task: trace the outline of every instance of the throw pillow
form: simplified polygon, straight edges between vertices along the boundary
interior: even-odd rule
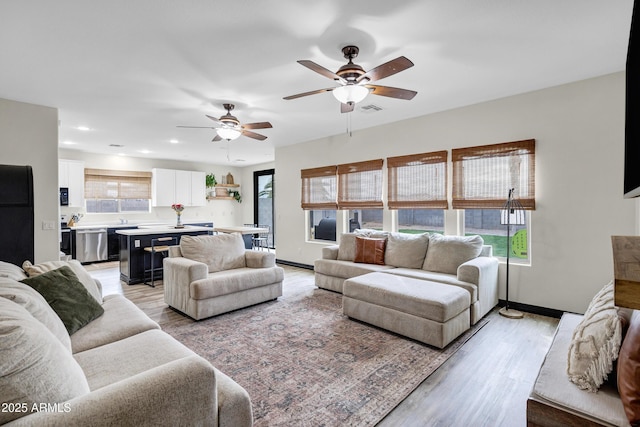
[[[418,269],[422,268],[429,243],[429,237],[428,233],[418,234],[396,233],[390,233],[388,238],[385,256],[385,263],[390,266]]]
[[[631,318],[628,329],[621,346],[617,366],[617,382],[619,394],[627,417],[631,425],[640,425],[640,312],[636,311]]]
[[[18,266],[7,262],[0,261],[0,277],[4,277],[12,279],[18,281],[23,279],[27,277],[25,271]]]
[[[69,334],[61,320],[55,312],[49,305],[41,294],[26,284],[15,281],[5,278],[0,278],[0,296],[5,298],[23,307],[36,319],[49,329],[50,332],[59,339],[62,344],[71,352],[72,350]]]
[[[69,266],[76,276],[98,303],[102,304],[102,294],[95,280],[86,270],[78,260],[72,260],[68,261],[48,261],[34,265],[29,261],[25,261],[23,264],[23,268],[29,277],[34,277],[40,274],[57,269],[64,266]]]
[[[356,246],[354,262],[359,263],[363,263],[385,265],[385,255],[386,239],[376,239],[357,236],[356,239]]]
[[[88,393],[90,389],[84,373],[71,354],[45,326],[29,314],[25,308],[5,298],[0,297],[0,375],[0,394],[3,402],[24,403],[29,410],[36,404],[45,403],[60,403]],[[2,410],[0,414],[0,425],[27,414],[26,412]]]
[[[182,236],[180,240],[180,247],[183,257],[204,263],[208,266],[209,273],[246,267],[245,256],[246,248],[241,234],[237,233],[221,233],[216,235]]]
[[[618,311],[614,304],[614,293],[613,280],[594,296],[581,321],[574,331],[569,348],[567,371],[570,381],[582,389],[592,392],[596,392],[613,368],[613,362],[617,359],[620,348],[622,335],[622,323],[618,315]]]
[[[348,233],[342,233],[340,237],[337,259],[345,261],[353,261],[355,257],[356,245],[356,234]]]
[[[104,309],[87,290],[68,265],[42,274],[22,280],[22,282],[32,287],[42,295],[60,318],[68,332],[71,335],[104,313]]]
[[[484,242],[481,236],[477,235],[471,236],[446,236],[432,232],[429,237],[429,241],[428,248],[422,268],[428,271],[438,272],[452,274],[457,274],[457,270],[460,265],[479,256],[481,252]]]

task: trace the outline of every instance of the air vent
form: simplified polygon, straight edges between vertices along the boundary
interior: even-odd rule
[[[120,144],[109,144],[110,148],[111,147],[121,148],[125,146],[121,144]]]
[[[373,104],[368,104],[370,105],[366,105],[359,108],[362,112],[371,113],[379,111],[383,110],[382,109],[382,108],[378,106]]]

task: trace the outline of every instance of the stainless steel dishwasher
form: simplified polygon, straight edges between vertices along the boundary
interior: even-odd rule
[[[87,263],[97,261],[103,261],[108,259],[108,236],[106,228],[91,228],[87,229],[76,230],[76,259],[82,263]]]

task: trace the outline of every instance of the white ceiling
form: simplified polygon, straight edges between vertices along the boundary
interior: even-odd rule
[[[99,153],[203,162],[241,166],[273,161],[274,148],[347,132],[348,115],[339,113],[339,104],[329,92],[289,101],[283,96],[334,86],[332,81],[296,63],[299,59],[309,59],[335,72],[345,62],[340,49],[350,43],[360,47],[360,56],[354,61],[367,70],[404,54],[416,66],[383,80],[379,84],[419,91],[411,102],[370,95],[351,114],[351,128],[355,130],[618,71],[624,70],[633,0],[478,0],[344,1],[256,0],[252,1],[176,0],[1,0],[0,5],[0,97],[59,108],[61,147]],[[269,137],[264,143],[244,137],[234,141],[212,143],[214,129],[180,129],[176,125],[211,126],[205,114],[221,117],[225,101],[237,105],[233,113],[243,123],[269,120],[274,128],[257,131]],[[372,104],[383,108],[379,112],[363,112],[359,107]],[[77,130],[78,126],[90,127],[89,131]]]

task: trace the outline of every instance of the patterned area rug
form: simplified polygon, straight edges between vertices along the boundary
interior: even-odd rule
[[[275,301],[258,305],[198,322],[190,322],[183,325],[167,325],[164,330],[202,356],[245,388],[252,399],[255,426],[371,426],[376,424],[454,353],[487,322],[482,322],[460,337],[442,351],[400,336],[347,318],[341,312],[341,295],[320,288],[284,296]]]

